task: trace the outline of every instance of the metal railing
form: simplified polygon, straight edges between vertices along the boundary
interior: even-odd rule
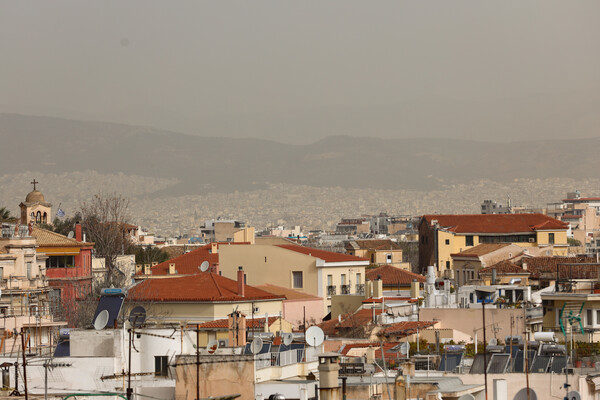
[[[327,295],[329,296],[336,295],[337,291],[337,289],[335,285],[328,285],[327,288]]]
[[[341,285],[341,294],[346,295],[350,294],[350,285]]]
[[[365,291],[365,285],[363,284],[356,284],[356,294],[364,295]]]

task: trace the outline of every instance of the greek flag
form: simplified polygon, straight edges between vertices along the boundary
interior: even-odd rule
[[[61,218],[65,217],[65,212],[60,208],[58,208],[56,215],[57,217]]]

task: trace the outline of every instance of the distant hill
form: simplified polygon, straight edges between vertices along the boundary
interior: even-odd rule
[[[0,170],[4,174],[32,171],[55,173],[82,170],[176,179],[181,182],[167,189],[170,195],[181,195],[261,188],[267,183],[279,183],[328,187],[395,189],[427,189],[484,178],[501,182],[518,178],[540,179],[553,177],[576,178],[597,178],[600,174],[600,138],[497,143],[444,139],[381,139],[341,136],[330,137],[308,145],[291,145],[266,140],[201,137],[143,127],[101,122],[74,121],[65,119],[7,114],[0,114]]]

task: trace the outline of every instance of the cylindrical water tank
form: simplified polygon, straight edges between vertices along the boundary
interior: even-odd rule
[[[3,390],[7,390],[10,386],[10,373],[8,368],[4,369],[2,369],[2,388]]]
[[[555,332],[535,332],[534,335],[534,340],[540,342],[556,342]]]

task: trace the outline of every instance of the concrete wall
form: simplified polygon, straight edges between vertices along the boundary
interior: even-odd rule
[[[438,320],[437,328],[441,329],[445,328],[458,330],[473,337],[473,330],[478,328],[478,340],[483,341],[482,322],[482,312],[481,308],[465,309],[419,308],[419,320],[426,321]],[[511,315],[515,317],[516,324],[513,328],[513,335],[522,334],[523,330],[523,309],[492,309],[486,308],[486,333],[488,340],[494,337],[493,324],[497,330],[497,338],[503,338],[510,335],[510,319]]]
[[[283,302],[284,309],[283,314],[284,318],[293,324],[294,329],[296,329],[303,323],[304,315],[306,315],[307,324],[320,322],[323,314],[324,302],[322,298],[315,299],[287,300]]]
[[[240,394],[239,400],[254,400],[254,365],[253,356],[201,356],[201,361],[207,362],[200,365],[200,398],[214,397],[235,394]],[[176,371],[176,386],[175,393],[177,400],[192,400],[196,399],[197,382],[196,377],[197,372],[195,362],[195,356],[179,356],[176,360],[177,364]]]

